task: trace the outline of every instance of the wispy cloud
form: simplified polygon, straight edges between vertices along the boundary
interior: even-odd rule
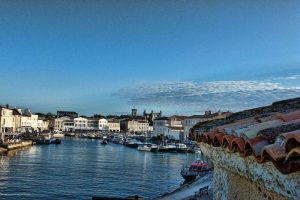
[[[292,76],[278,77],[274,77],[270,79],[272,80],[299,80],[300,79],[300,75],[290,75]]]
[[[161,106],[171,108],[178,110],[198,110],[203,111],[207,109],[218,110],[228,110],[235,111],[253,107],[261,106],[269,104],[277,100],[285,99],[300,96],[300,87],[286,87],[282,84],[269,81],[225,81],[203,82],[185,81],[187,82],[167,82],[145,83],[139,85],[126,87],[119,90],[117,96],[127,100],[129,105]]]

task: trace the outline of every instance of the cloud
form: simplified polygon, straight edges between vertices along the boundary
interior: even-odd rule
[[[274,77],[270,79],[272,80],[299,80],[300,79],[300,75],[290,75],[292,76],[278,77]]]
[[[285,99],[292,98],[300,96],[300,87],[284,87],[282,84],[269,81],[223,81],[203,82],[187,81],[185,82],[167,82],[145,83],[120,89],[116,95],[123,99],[127,100],[129,105],[154,106],[152,107],[158,106],[183,112],[186,110],[195,110],[204,111],[208,109],[215,110],[225,110],[236,111],[270,104],[275,101]]]

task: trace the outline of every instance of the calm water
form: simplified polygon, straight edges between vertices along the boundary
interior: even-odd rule
[[[90,199],[93,195],[126,196],[137,194],[146,197],[155,197],[175,189],[184,181],[179,173],[182,166],[195,160],[197,155],[193,154],[159,153],[143,152],[116,144],[101,145],[99,140],[65,138],[60,145],[48,145],[34,146],[21,150],[10,152],[8,156],[0,156],[0,199]]]

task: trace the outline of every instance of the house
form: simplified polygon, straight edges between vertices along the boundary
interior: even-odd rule
[[[75,131],[76,130],[80,131],[84,130],[87,130],[87,127],[88,119],[83,117],[76,117],[78,118],[74,118]]]
[[[108,120],[104,118],[100,118],[102,119],[99,119],[99,130],[102,131],[108,131],[109,130],[108,121]]]
[[[5,107],[0,106],[0,129],[1,133],[5,133],[10,132],[10,133],[15,131],[15,118],[13,114],[13,110],[8,108],[10,107],[8,105]],[[4,135],[3,136],[4,138]]]
[[[131,118],[133,119],[126,119],[121,121],[120,124],[121,130],[125,131],[136,132],[141,132],[145,133],[148,132],[149,128],[149,124],[147,120],[141,119],[135,119]]]
[[[62,117],[59,117],[53,120],[55,121],[54,124],[54,130],[57,131],[69,131],[75,128],[74,124],[74,120],[70,117],[66,116]]]
[[[120,132],[120,120],[116,119],[108,119],[107,122],[108,120],[107,127],[108,125],[108,130],[111,132]]]
[[[162,117],[155,119],[153,122],[153,131],[152,136],[165,135],[163,134],[167,131],[167,127],[170,126],[170,122],[168,117]]]

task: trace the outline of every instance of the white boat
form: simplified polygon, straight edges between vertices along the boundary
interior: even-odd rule
[[[179,142],[176,146],[177,153],[178,152],[184,152],[184,153],[188,151],[188,149],[187,145],[180,143]]]
[[[154,152],[158,151],[158,146],[154,144],[142,144],[144,145],[140,145],[138,146],[138,150],[143,151],[149,151],[150,153],[150,151]]]

